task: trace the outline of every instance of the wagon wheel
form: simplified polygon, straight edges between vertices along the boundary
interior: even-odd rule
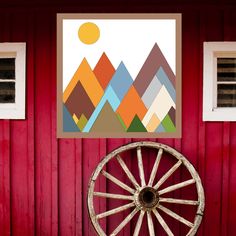
[[[190,162],[181,154],[169,146],[163,144],[152,142],[136,142],[121,147],[108,154],[98,165],[93,174],[89,183],[88,196],[88,208],[91,221],[98,235],[102,236],[106,235],[99,223],[100,219],[114,215],[125,210],[130,209],[131,213],[121,222],[119,224],[110,235],[115,236],[130,222],[134,215],[138,214],[138,219],[136,223],[133,236],[138,236],[141,228],[144,217],[146,214],[149,234],[151,236],[155,236],[153,217],[152,219],[152,214],[162,227],[168,236],[174,235],[174,234],[159,212],[163,212],[171,217],[189,227],[189,230],[186,236],[191,236],[195,235],[202,219],[205,204],[204,193],[200,178],[198,174]],[[130,200],[130,203],[121,206],[96,215],[93,202],[94,197],[125,200]],[[108,180],[112,182],[129,193],[129,195],[99,192],[94,191],[96,181],[99,175],[105,176]],[[163,206],[163,203],[171,203],[176,204],[197,206],[194,222],[191,222],[182,217],[166,207]],[[141,184],[139,184],[119,154],[132,149],[136,149],[139,174]],[[187,200],[171,198],[165,198],[164,194],[195,184],[196,187],[198,198],[197,200]],[[117,160],[128,179],[133,184],[133,189],[109,173],[104,170],[105,165],[113,158]],[[148,182],[146,183],[143,163],[142,148],[154,148],[157,154]],[[163,189],[161,186],[182,164],[187,169],[191,176],[189,180],[178,183],[167,187]],[[162,156],[165,151],[174,158],[176,162],[155,184],[154,182]]]

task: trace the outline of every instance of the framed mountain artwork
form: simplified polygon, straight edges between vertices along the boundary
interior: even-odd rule
[[[167,137],[176,138],[181,136],[181,14],[57,14],[57,72],[58,76],[57,83],[57,137],[77,137],[81,138],[90,137],[151,137]]]

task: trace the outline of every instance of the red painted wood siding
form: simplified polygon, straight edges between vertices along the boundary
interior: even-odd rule
[[[202,97],[203,41],[209,41],[236,40],[236,5],[230,2],[214,1],[207,1],[209,5],[204,5],[205,0],[201,5],[188,5],[187,1],[180,1],[183,5],[175,3],[178,1],[161,1],[161,6],[155,1],[143,4],[138,1],[133,6],[126,3],[113,5],[108,1],[102,1],[100,5],[96,7],[88,3],[84,3],[80,6],[74,1],[60,1],[62,7],[56,6],[56,2],[38,1],[32,2],[24,0],[21,5],[18,1],[1,1],[0,10],[0,41],[27,41],[27,104],[26,108],[27,120],[17,121],[0,120],[0,235],[29,236],[34,235],[91,236],[95,234],[88,217],[86,202],[87,187],[90,176],[101,158],[111,150],[135,139],[56,139],[56,12],[182,12],[182,26],[183,30],[182,45],[182,62],[183,66],[182,93],[183,106],[182,125],[182,139],[160,139],[156,141],[168,144],[181,152],[191,161],[198,171],[203,182],[206,196],[206,209],[204,219],[200,229],[198,235],[234,235],[236,227],[236,170],[236,123],[220,122],[202,123]],[[101,180],[99,187],[101,191],[105,191],[108,186]],[[121,235],[129,235],[131,230],[128,226]],[[105,226],[109,229],[114,226],[115,222],[110,222]],[[101,211],[105,209],[106,205],[98,205]],[[183,235],[180,226],[178,235]],[[13,7],[15,2],[19,8]]]

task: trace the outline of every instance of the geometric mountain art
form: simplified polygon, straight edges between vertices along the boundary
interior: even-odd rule
[[[69,14],[58,14],[58,78],[58,100],[57,104],[58,114],[58,137],[180,137],[181,132],[181,112],[180,39],[180,30],[181,16],[177,14],[168,15],[164,14],[157,14],[151,15],[137,14],[128,16],[120,14],[105,14],[87,15],[79,14],[71,18]]]

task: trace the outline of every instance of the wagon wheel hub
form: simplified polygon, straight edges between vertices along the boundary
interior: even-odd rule
[[[141,209],[146,211],[154,208],[158,205],[159,201],[159,196],[158,191],[151,187],[145,187],[139,191],[134,195],[136,195],[135,200],[136,206]]]

